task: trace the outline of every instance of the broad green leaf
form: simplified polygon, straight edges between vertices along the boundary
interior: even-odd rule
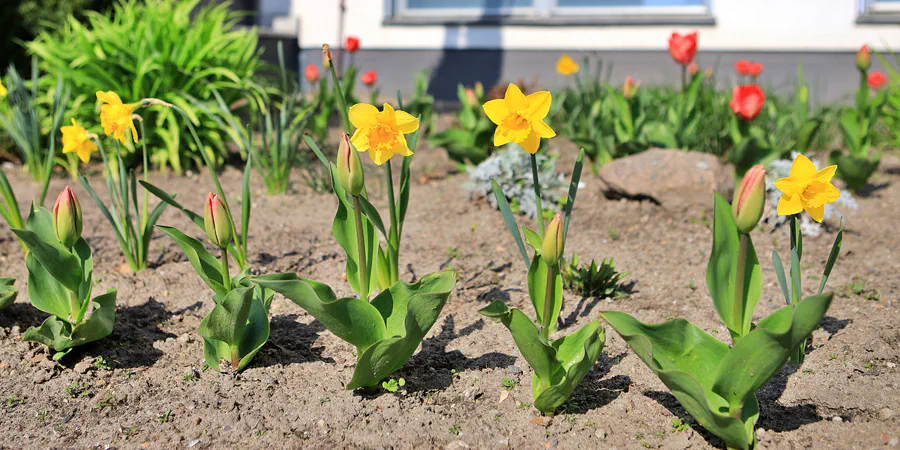
[[[535,309],[538,323],[543,323],[543,316],[547,285],[547,277],[549,268],[540,255],[536,255],[532,261],[527,275],[528,283],[529,296]],[[552,302],[553,302],[552,314],[550,320],[550,333],[554,333],[557,328],[557,320],[561,310],[563,299],[562,278],[559,270],[557,270],[554,277],[555,283]]]
[[[305,310],[335,335],[360,349],[364,349],[385,337],[385,322],[378,310],[372,304],[357,298],[337,298],[333,292],[327,285],[299,277],[294,274],[271,274],[252,279],[255,283],[263,287],[282,294]]]
[[[535,253],[540,253],[542,248],[542,238],[539,233],[527,227],[523,227],[525,242],[533,249]]]
[[[32,211],[26,223],[26,229],[15,229],[11,230],[26,244],[30,251],[28,255],[32,255],[44,267],[49,274],[71,291],[78,292],[83,276],[78,258],[60,244],[53,231],[52,216],[49,210],[39,206],[33,206]]]
[[[28,280],[27,287],[29,299],[34,307],[41,311],[66,320],[73,314],[70,304],[71,291],[50,274],[46,270],[30,252],[26,257],[26,267],[28,271]]]
[[[714,193],[713,245],[707,269],[707,285],[716,310],[722,320],[727,326],[733,337],[738,338],[749,332],[753,313],[758,302],[762,287],[761,271],[756,254],[749,236],[742,237],[734,221],[731,206],[720,194]],[[737,306],[734,301],[739,293],[743,300]],[[743,277],[743,286],[736,286],[739,275]],[[745,260],[740,262],[742,244],[745,248],[744,256]],[[746,240],[745,244],[740,243],[742,239]],[[743,268],[742,274],[737,273]]]
[[[868,181],[880,165],[880,154],[872,155],[865,155],[843,154],[840,150],[835,150],[830,155],[830,163],[838,166],[836,176],[845,182],[850,189],[857,190],[865,186]]]
[[[92,300],[93,311],[85,321],[74,327],[68,321],[61,319],[54,315],[45,320],[41,326],[29,328],[23,335],[23,340],[38,342],[47,346],[58,352],[64,352],[69,349],[101,339],[111,334],[114,325],[116,292],[113,288],[106,293],[97,297]]]
[[[12,304],[16,300],[18,292],[17,288],[14,286],[15,280],[14,278],[4,277],[0,277],[0,310],[1,310]]]
[[[399,282],[373,299],[372,303],[379,311],[386,323],[385,338],[364,349],[358,349],[359,353],[357,364],[352,378],[346,389],[375,386],[382,380],[405,365],[418,347],[439,316],[456,282],[456,275],[450,271],[425,275],[418,283],[410,284]]]
[[[802,123],[800,127],[797,131],[794,150],[801,153],[805,153],[814,139],[819,129],[822,124],[822,120],[818,118],[811,118]]]
[[[479,311],[479,313],[494,320],[498,320],[509,329],[518,348],[539,379],[543,387],[548,387],[552,385],[553,374],[562,368],[556,358],[556,349],[547,343],[543,338],[537,326],[523,313],[519,309],[509,308],[500,300],[496,300],[489,305]]]
[[[600,354],[605,342],[605,335],[602,327],[598,321],[593,321],[571,334],[553,342],[552,346],[556,349],[556,359],[561,365],[564,375],[563,379],[534,397],[534,406],[539,410],[545,413],[552,413],[568,399],[574,390],[581,382],[594,365]]]
[[[215,305],[213,310],[202,320],[197,332],[206,339],[222,341],[230,345],[237,345],[241,341],[250,311],[253,289],[244,287],[231,290]]]
[[[225,279],[223,279],[221,262],[206,250],[202,243],[198,240],[186,235],[176,228],[160,225],[156,226],[176,243],[181,248],[196,271],[201,278],[214,292],[216,296],[224,297],[228,292],[224,286]]]

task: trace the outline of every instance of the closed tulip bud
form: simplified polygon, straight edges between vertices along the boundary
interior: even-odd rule
[[[209,193],[205,202],[204,215],[204,226],[207,234],[212,243],[218,247],[224,249],[231,243],[233,236],[233,225],[224,204],[222,200],[217,194]]]
[[[359,157],[354,153],[350,143],[350,137],[345,131],[341,137],[337,160],[338,178],[341,185],[348,193],[355,196],[360,194],[364,186],[364,174]]]
[[[59,195],[53,209],[53,225],[54,231],[61,244],[70,250],[81,236],[82,230],[82,213],[79,201],[70,187],[67,186]]]
[[[330,48],[328,44],[323,44],[322,56],[323,58],[323,69],[327,69],[331,68],[332,62],[332,54]]]
[[[732,210],[736,225],[742,233],[750,233],[757,225],[764,212],[766,192],[765,179],[766,172],[763,165],[755,165],[745,175],[743,179],[737,188],[732,203]]]
[[[638,89],[640,85],[640,81],[635,82],[631,76],[627,76],[624,83],[623,88],[623,96],[627,99],[633,98],[637,93]]]
[[[857,53],[856,58],[856,65],[859,71],[867,71],[871,66],[871,62],[870,51],[867,45],[863,45]]]
[[[547,226],[542,244],[542,258],[546,264],[552,268],[557,268],[560,260],[562,256],[561,252],[563,247],[563,239],[561,218],[560,214],[556,214]]]

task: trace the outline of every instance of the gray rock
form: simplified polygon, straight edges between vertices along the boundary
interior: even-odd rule
[[[638,200],[650,200],[672,211],[681,211],[703,209],[712,210],[712,193],[717,190],[729,199],[734,188],[734,181],[731,167],[723,164],[713,155],[679,150],[651,149],[638,154],[615,160],[600,168],[598,175],[602,192],[607,198],[616,199],[622,198]]]
[[[507,367],[507,373],[510,375],[515,375],[520,374],[524,371],[520,368],[519,368],[515,365],[511,365]]]
[[[91,367],[92,361],[85,359],[76,364],[73,369],[76,373],[83,374],[92,368]]]

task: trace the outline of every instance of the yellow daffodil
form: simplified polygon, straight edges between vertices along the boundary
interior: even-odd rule
[[[98,99],[106,104],[101,105],[101,112],[100,119],[104,132],[107,136],[112,135],[124,145],[126,144],[125,130],[130,129],[134,143],[138,143],[138,135],[132,118],[132,114],[140,105],[140,103],[124,104],[120,98],[115,92],[110,91],[104,92],[99,90],[96,94]]]
[[[805,209],[816,222],[821,222],[824,214],[824,205],[836,201],[840,195],[839,190],[830,183],[838,166],[833,165],[817,171],[816,166],[805,156],[801,154],[796,157],[791,168],[789,177],[780,179],[774,183],[776,188],[780,190],[782,194],[777,206],[778,215],[790,215],[799,213]]]
[[[6,87],[3,85],[2,80],[1,78],[0,81],[0,99],[1,99],[7,96],[8,92]]]
[[[579,70],[579,66],[568,54],[563,54],[558,60],[556,66],[557,73],[568,76],[578,72]]]
[[[541,91],[530,94],[526,97],[515,84],[510,84],[507,89],[504,98],[488,101],[482,107],[490,120],[497,125],[494,137],[494,146],[501,146],[511,142],[517,143],[524,149],[532,154],[536,153],[540,145],[540,138],[550,138],[556,135],[553,129],[543,121],[549,111],[551,104],[551,94],[547,91]]]
[[[408,147],[405,135],[415,132],[419,126],[418,119],[408,113],[401,110],[394,110],[388,103],[384,103],[382,112],[370,104],[357,104],[352,106],[349,111],[349,118],[353,126],[357,128],[351,139],[353,146],[360,152],[371,150],[369,154],[372,161],[379,165],[390,160],[393,155],[409,156],[413,153]]]
[[[61,127],[63,148],[62,153],[76,153],[82,162],[87,163],[90,159],[91,153],[98,150],[96,144],[90,140],[86,129],[79,125],[74,118],[71,119],[72,125]]]

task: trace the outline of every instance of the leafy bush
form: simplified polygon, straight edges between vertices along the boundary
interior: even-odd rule
[[[216,5],[198,6],[201,0],[150,0],[145,3],[135,0],[122,0],[108,14],[88,13],[88,24],[79,23],[72,15],[58,30],[42,32],[34,41],[27,44],[29,51],[40,57],[39,66],[47,74],[41,79],[44,84],[54,82],[56,74],[61,74],[71,85],[74,102],[72,107],[75,118],[93,118],[96,113],[95,93],[100,90],[117,92],[126,102],[135,102],[148,97],[160,98],[184,109],[198,128],[210,159],[218,166],[228,157],[224,145],[225,132],[217,122],[203,115],[185,99],[185,94],[201,99],[210,99],[209,87],[222,90],[225,103],[231,106],[244,95],[242,91],[262,92],[263,88],[253,79],[261,65],[257,46],[258,36],[255,30],[235,30],[242,14],[230,10],[228,2]],[[148,134],[159,141],[149,143],[152,150],[151,161],[162,167],[168,166],[179,172],[192,161],[200,163],[192,140],[171,109],[163,109],[147,119],[152,131]]]

